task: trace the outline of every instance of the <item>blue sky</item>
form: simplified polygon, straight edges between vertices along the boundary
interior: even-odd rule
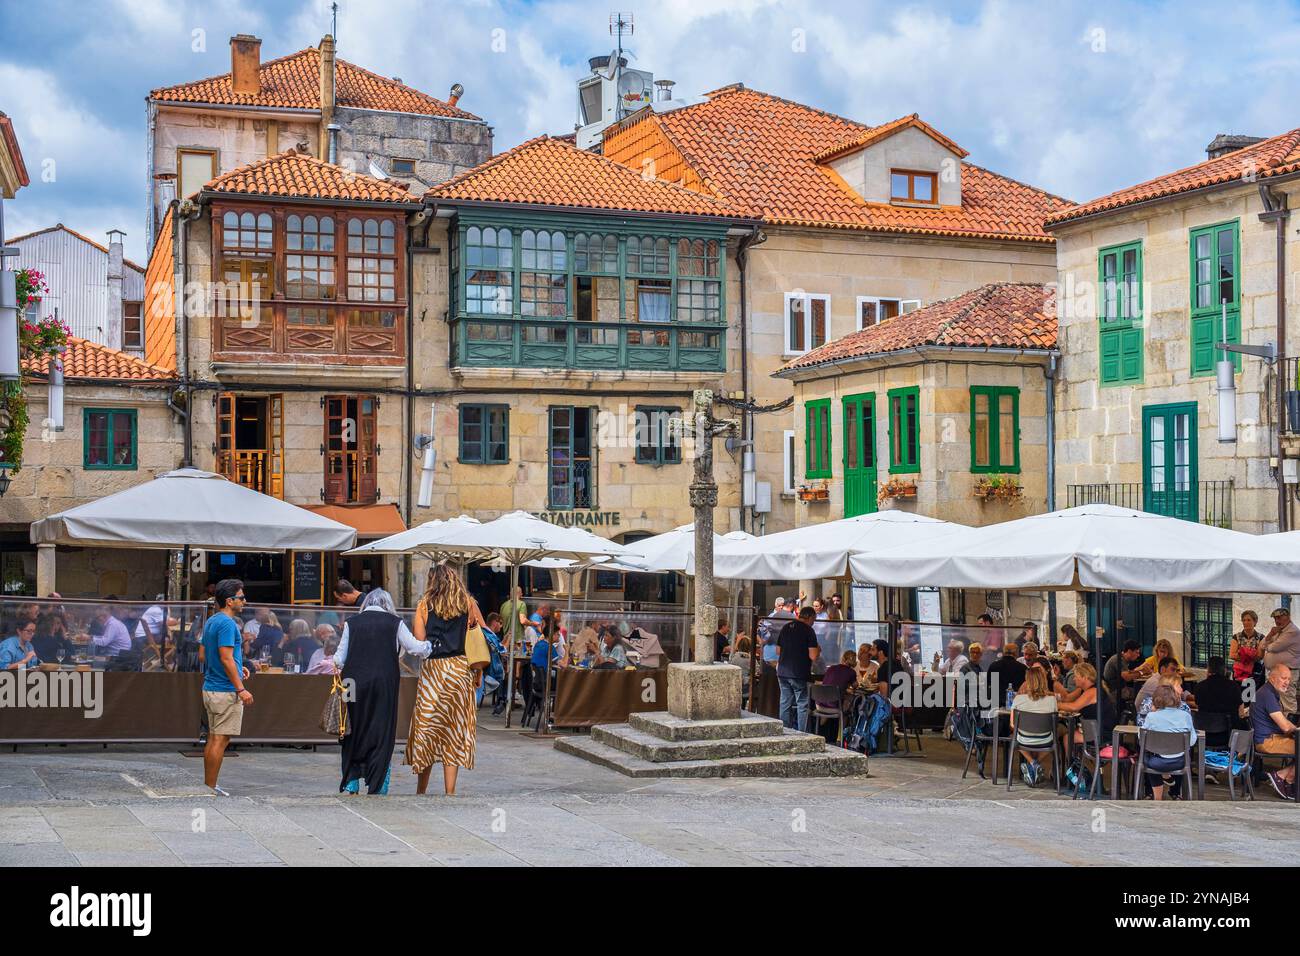
[[[1005,0],[946,4],[785,0],[659,0],[653,5],[620,1],[635,14],[634,65],[678,81],[677,94],[696,94],[736,81],[868,123],[916,112],[969,150],[973,162],[1071,198],[1085,199],[1197,161],[1216,132],[1269,135],[1300,126],[1300,7],[1280,0],[1231,3],[1024,2]],[[6,231],[11,236],[61,221],[100,240],[109,227],[127,230],[127,255],[143,262],[145,179],[144,97],[151,88],[227,72],[231,34],[256,33],[266,60],[316,44],[329,29],[329,0],[207,0],[42,0],[0,0],[0,108],[13,118],[34,184],[6,206]],[[467,88],[462,105],[493,123],[499,151],[541,132],[566,132],[574,125],[576,82],[589,56],[609,52],[608,9],[585,2],[339,0],[339,56],[443,98],[454,81]]]

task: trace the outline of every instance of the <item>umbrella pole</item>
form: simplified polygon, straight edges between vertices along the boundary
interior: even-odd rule
[[[512,721],[516,651],[515,631],[518,626],[517,582],[518,578],[518,563],[511,563],[508,600],[511,611],[511,621],[502,623],[507,624],[509,637],[508,644],[509,669],[507,675],[506,728],[510,729]]]

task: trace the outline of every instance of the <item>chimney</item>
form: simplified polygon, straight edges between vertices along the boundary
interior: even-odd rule
[[[450,89],[448,105],[455,108],[464,91],[463,86],[459,83],[454,83]]]
[[[325,35],[319,44],[320,59],[319,95],[321,112],[319,148],[317,152],[317,156],[328,156],[330,144],[329,126],[334,123],[334,115],[336,99],[336,86],[335,42],[332,35]]]
[[[1211,160],[1252,145],[1262,141],[1263,137],[1219,133],[1206,149],[1207,159]]]
[[[659,90],[659,101],[664,102],[672,101],[673,88],[675,85],[675,81],[667,79],[654,80],[654,84]]]
[[[261,92],[260,77],[260,39],[251,35],[241,34],[230,38],[232,88],[234,93],[256,95]]]
[[[123,239],[125,235],[123,231],[115,229],[108,232],[108,260],[106,273],[107,285],[107,304],[104,331],[105,344],[112,348],[120,350],[123,346]]]

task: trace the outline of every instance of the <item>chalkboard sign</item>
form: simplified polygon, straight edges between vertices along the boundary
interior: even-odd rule
[[[623,573],[616,571],[596,571],[596,590],[622,590],[624,586],[624,578]]]
[[[292,551],[291,556],[291,604],[324,604],[324,553],[319,551]]]

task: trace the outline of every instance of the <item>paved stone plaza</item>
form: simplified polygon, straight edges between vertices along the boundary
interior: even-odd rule
[[[957,748],[937,738],[925,738],[926,758],[872,759],[870,778],[809,780],[634,780],[555,751],[551,745],[490,721],[480,728],[479,768],[462,776],[459,797],[414,796],[414,778],[394,768],[393,795],[385,799],[337,796],[338,752],[253,747],[227,760],[221,777],[231,799],[209,797],[201,781],[201,761],[170,748],[133,746],[24,748],[0,754],[0,865],[657,865],[746,865],[1147,864],[1159,860],[1212,865],[1247,865],[1300,852],[1300,808],[1262,793],[1254,804],[1223,802],[1224,788],[1209,786],[1210,801],[1179,804],[1074,802],[1017,786],[1011,794],[973,776],[961,781]]]

